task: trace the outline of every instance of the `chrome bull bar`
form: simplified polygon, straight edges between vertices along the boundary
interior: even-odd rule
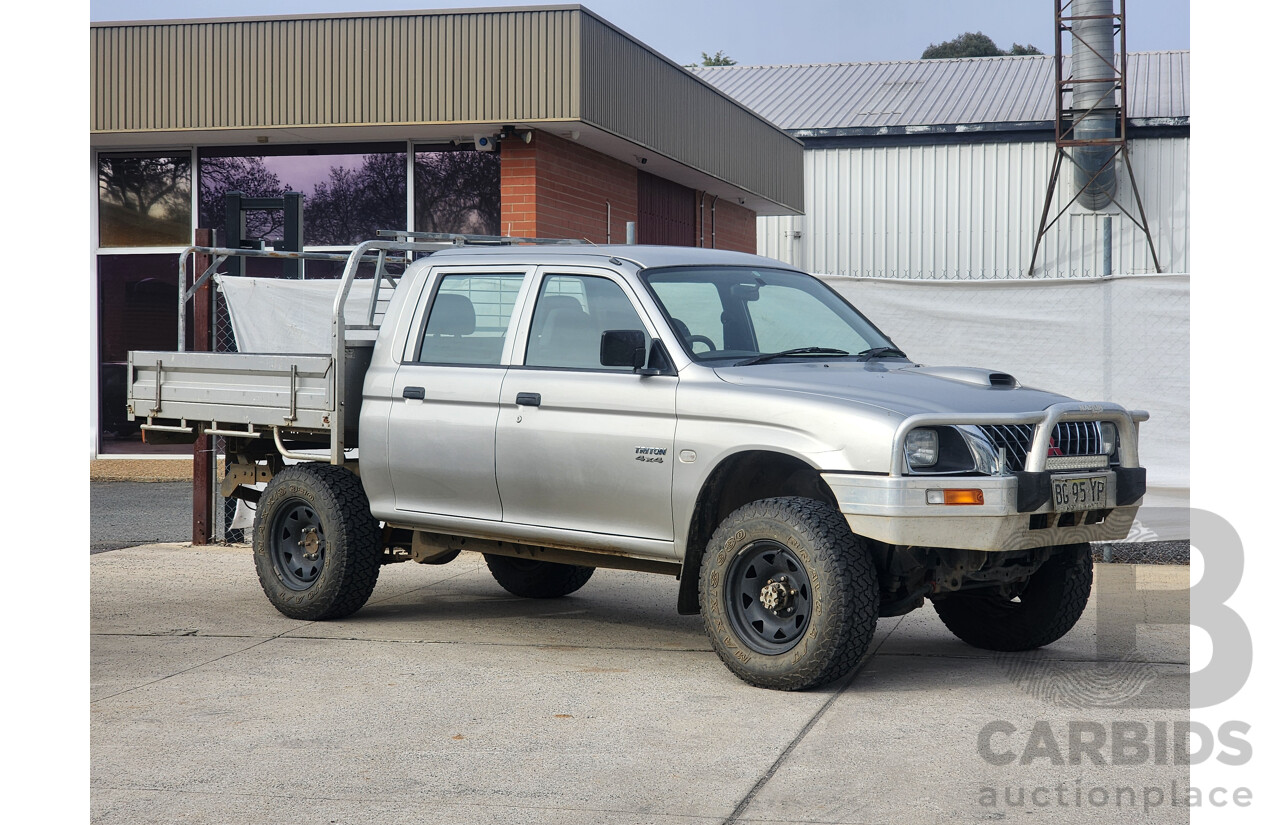
[[[1115,403],[1065,402],[1052,405],[1039,412],[1015,413],[926,413],[909,416],[898,425],[893,441],[889,476],[899,477],[908,475],[905,448],[907,434],[916,428],[934,426],[1033,425],[1036,429],[1026,460],[1025,472],[1046,472],[1051,437],[1058,422],[1085,421],[1111,422],[1116,424],[1120,466],[1126,468],[1138,468],[1138,424],[1149,419],[1149,413],[1141,410],[1128,410]]]

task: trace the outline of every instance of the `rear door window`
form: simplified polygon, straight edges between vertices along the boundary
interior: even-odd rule
[[[524,273],[458,273],[443,275],[432,300],[414,360],[422,363],[470,365],[496,365],[500,364],[510,325],[511,318],[524,277]]]

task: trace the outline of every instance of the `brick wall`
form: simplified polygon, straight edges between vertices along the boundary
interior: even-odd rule
[[[638,169],[569,140],[536,130],[529,145],[513,139],[501,144],[501,234],[517,236],[556,238],[584,238],[594,243],[625,243],[627,221],[638,221]],[[728,199],[693,192],[697,231],[694,244],[713,247],[712,205],[715,201],[714,247],[756,253],[756,213]]]
[[[594,243],[623,243],[626,239],[626,223],[637,219],[637,171],[634,167],[575,143],[544,132],[535,132],[530,145],[513,140],[502,143],[501,202],[501,230],[503,234],[555,238],[585,238]],[[606,215],[611,213],[610,223],[606,224]]]
[[[697,191],[699,233],[700,245],[755,254],[757,249],[756,213],[728,199]],[[711,209],[714,203],[714,217]]]

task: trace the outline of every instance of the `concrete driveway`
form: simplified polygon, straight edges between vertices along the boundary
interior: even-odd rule
[[[675,614],[675,581],[654,575],[602,570],[577,594],[554,602],[511,598],[493,582],[479,555],[466,553],[448,566],[387,566],[368,605],[349,620],[314,624],[278,615],[261,594],[248,548],[155,544],[91,555],[91,812],[100,823],[703,823],[913,823],[998,820],[1070,822],[1187,821],[1188,766],[1177,762],[1177,725],[1187,722],[1189,664],[1187,566],[1099,565],[1091,608],[1070,635],[1044,651],[1013,656],[981,652],[954,640],[928,606],[903,618],[881,619],[872,651],[854,674],[824,690],[788,694],[751,688],[733,677],[711,651],[698,618]],[[1146,755],[1132,745],[1140,730]]]

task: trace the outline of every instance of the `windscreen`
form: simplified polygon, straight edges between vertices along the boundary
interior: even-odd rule
[[[787,270],[738,267],[674,267],[646,271],[642,277],[662,307],[687,352],[697,361],[738,360],[788,353],[859,356],[880,347],[892,347],[892,343],[865,318],[822,282],[806,274]]]

